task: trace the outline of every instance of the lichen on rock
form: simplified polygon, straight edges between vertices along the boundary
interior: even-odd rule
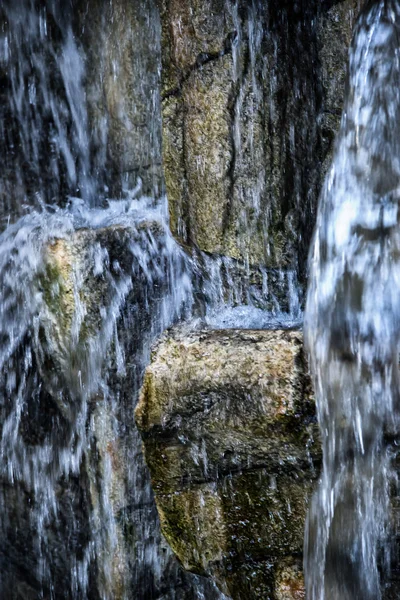
[[[235,599],[265,598],[266,590],[278,589],[277,578],[282,561],[294,561],[302,553],[303,533],[307,502],[319,469],[320,455],[313,400],[300,334],[294,331],[244,331],[233,330],[189,332],[183,328],[169,332],[157,345],[146,373],[136,417],[144,442],[145,457],[149,467],[164,535],[185,568],[214,578],[223,592]],[[259,567],[268,563],[270,568]]]
[[[357,0],[348,0],[334,4],[309,2],[298,5],[240,0],[234,4],[217,0],[191,0],[185,3],[175,0],[159,0],[162,29],[163,160],[173,233],[184,241],[212,254],[222,254],[253,265],[287,269],[298,266],[302,275],[314,222],[316,206],[326,163],[330,156],[343,102],[347,56],[353,20],[359,9]]]

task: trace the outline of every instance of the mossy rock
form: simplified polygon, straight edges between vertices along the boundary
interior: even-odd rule
[[[293,3],[225,2],[218,0],[159,0],[162,29],[162,67],[163,159],[173,234],[184,242],[209,253],[223,255],[257,266],[279,269],[298,267],[303,278],[306,270],[306,259],[314,224],[317,202],[327,165],[330,158],[343,104],[347,59],[353,24],[359,10],[358,0],[327,3],[306,2],[293,8]]]
[[[304,525],[308,502],[319,470],[321,458],[314,403],[300,333],[295,331],[243,331],[233,330],[189,332],[182,328],[170,331],[157,345],[147,372],[135,416],[144,441],[145,456],[152,476],[152,483],[164,535],[185,568],[212,577],[223,591],[235,600],[265,598],[278,593],[279,565],[295,562],[302,553]],[[300,589],[300,584],[292,583],[293,590]]]

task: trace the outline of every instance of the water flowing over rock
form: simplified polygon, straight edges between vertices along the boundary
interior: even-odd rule
[[[1,280],[6,301],[1,304],[1,373],[1,495],[0,588],[5,597],[29,598],[56,593],[56,598],[127,598],[131,588],[150,598],[189,594],[191,589],[204,587],[210,598],[218,597],[211,587],[182,572],[161,537],[148,475],[141,456],[140,441],[133,419],[133,407],[153,338],[191,306],[191,286],[185,270],[185,256],[177,247],[163,221],[162,211],[116,202],[108,211],[60,211],[46,217],[35,213],[7,229],[1,238]]]
[[[91,176],[90,136],[88,130],[88,114],[84,87],[85,63],[79,43],[74,35],[72,26],[73,12],[71,2],[62,6],[56,1],[37,3],[30,0],[4,1],[0,8],[0,60],[1,102],[0,107],[1,147],[3,162],[0,180],[0,216],[2,220],[23,214],[24,205],[41,206],[54,203],[65,204],[67,195],[81,195],[89,204],[94,202],[102,182]]]
[[[392,524],[389,520],[389,491],[396,494],[397,486],[392,460],[396,453],[389,441],[399,434],[399,386],[398,363],[399,326],[399,220],[398,211],[400,167],[400,51],[399,47],[400,5],[396,0],[385,2],[368,2],[358,21],[350,53],[349,82],[339,135],[332,163],[321,198],[316,232],[310,263],[311,278],[308,295],[305,328],[314,379],[323,446],[323,475],[310,511],[306,536],[306,563],[307,597],[311,600],[379,599],[387,593],[391,594],[388,574],[392,563],[398,570],[398,550],[390,555]]]
[[[236,600],[271,597],[297,599],[304,598],[301,570],[301,557],[307,500],[319,471],[319,447],[312,394],[302,347],[302,338],[298,332],[229,330],[189,332],[183,328],[167,334],[156,347],[146,374],[139,404],[136,410],[136,419],[143,437],[146,460],[149,467],[164,535],[186,569],[214,577],[223,591]]]
[[[160,95],[159,88],[160,44],[160,28],[158,11],[153,1],[129,3],[124,0],[106,2],[75,0],[66,3],[55,0],[5,0],[0,8],[0,145],[4,162],[0,178],[0,218],[3,222],[23,214],[27,205],[40,206],[51,204],[66,205],[70,196],[79,196],[90,206],[101,206],[106,198],[121,196],[128,190],[138,189],[138,195],[147,194],[162,197]]]
[[[315,218],[316,199],[330,159],[343,101],[345,61],[358,0],[263,1],[254,0],[2,0],[0,10],[0,401],[0,598],[7,600],[210,600],[248,599],[303,600],[302,533],[308,500],[321,463],[314,407],[300,333],[306,256]],[[134,413],[152,346],[164,331],[182,319],[187,325],[168,333],[155,348],[136,415],[143,436],[147,466]]]
[[[160,19],[155,0],[129,2],[122,0],[107,2],[100,0],[75,0],[76,8],[74,27],[85,50],[87,69],[86,87],[88,98],[88,108],[92,142],[97,158],[97,176],[106,177],[108,192],[113,197],[127,189],[140,188],[140,193],[157,197],[162,196],[163,182],[161,152],[161,138],[160,73],[161,51]],[[106,174],[101,170],[103,165],[106,170]]]

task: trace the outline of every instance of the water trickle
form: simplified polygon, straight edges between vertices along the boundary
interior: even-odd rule
[[[395,482],[388,439],[399,431],[399,393],[398,352],[400,316],[399,294],[400,274],[398,259],[400,239],[398,206],[400,173],[400,47],[400,4],[395,0],[368,3],[358,20],[350,52],[348,87],[339,135],[331,169],[327,177],[320,202],[316,232],[310,262],[310,279],[305,320],[305,332],[314,378],[323,449],[323,472],[319,488],[311,504],[305,541],[307,596],[310,600],[380,599],[390,563],[389,516],[389,488]]]
[[[206,327],[217,329],[231,328],[250,329],[287,329],[301,327],[303,318],[301,287],[298,282],[296,272],[292,270],[267,269],[262,267],[252,268],[227,257],[212,257],[202,254],[202,271],[206,274],[202,289],[205,303],[204,318],[202,322]]]
[[[86,74],[85,56],[72,30],[73,8],[50,0],[39,5],[32,0],[19,0],[15,2],[4,2],[0,10],[1,27],[0,34],[0,75],[2,82],[2,92],[0,113],[3,174],[0,180],[0,203],[12,212],[18,209],[18,202],[37,206],[65,202],[68,194],[79,195],[89,204],[95,204],[98,191],[98,181],[92,177],[86,96],[83,85]]]

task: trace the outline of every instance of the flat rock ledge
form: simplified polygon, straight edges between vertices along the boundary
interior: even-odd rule
[[[183,328],[177,328],[164,335],[154,350],[151,363],[147,369],[139,403],[136,410],[136,420],[144,442],[145,457],[151,473],[154,492],[164,535],[183,566],[188,570],[212,577],[223,592],[236,600],[254,599],[299,600],[305,598],[301,567],[304,525],[308,501],[320,468],[321,455],[313,396],[300,331],[223,330],[190,332]]]

